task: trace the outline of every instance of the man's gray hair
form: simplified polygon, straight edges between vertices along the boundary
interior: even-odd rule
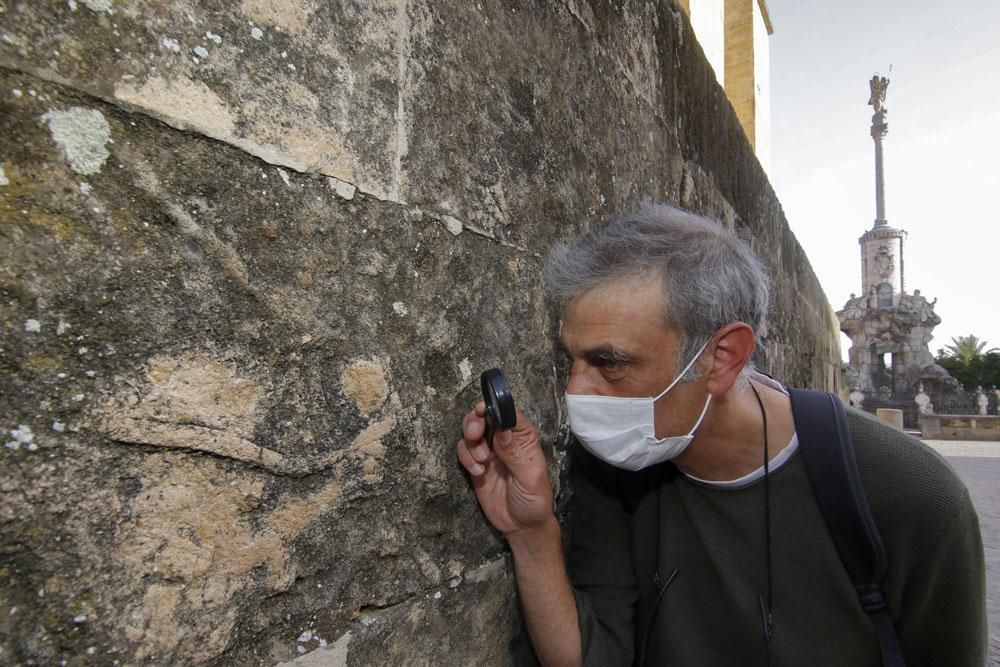
[[[718,222],[664,204],[644,204],[638,212],[595,226],[573,242],[557,245],[549,255],[545,271],[547,283],[552,292],[563,304],[594,289],[622,281],[660,278],[664,291],[663,315],[666,326],[680,334],[682,342],[677,361],[682,368],[718,329],[731,322],[745,322],[758,336],[764,332],[769,302],[769,281],[764,267],[747,243]]]

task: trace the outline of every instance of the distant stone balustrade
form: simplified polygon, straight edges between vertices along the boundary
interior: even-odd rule
[[[954,440],[1000,441],[1000,416],[994,415],[947,415],[929,414],[919,416],[921,436],[927,439]]]

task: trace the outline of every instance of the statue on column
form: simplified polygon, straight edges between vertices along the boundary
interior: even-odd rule
[[[849,398],[849,405],[860,410],[863,409],[863,405],[865,400],[865,394],[859,390],[855,390],[850,393]]]
[[[934,414],[934,408],[930,396],[925,393],[922,381],[919,385],[919,393],[915,396],[914,401],[917,405],[919,414],[924,415]]]
[[[873,106],[876,115],[884,114],[886,110],[884,106],[889,79],[886,77],[881,77],[876,73],[870,81],[870,98],[867,105]]]
[[[976,400],[978,408],[978,414],[986,416],[987,414],[988,399],[981,386],[977,388],[977,393]]]

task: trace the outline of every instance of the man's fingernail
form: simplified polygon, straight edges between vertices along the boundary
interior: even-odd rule
[[[512,431],[502,431],[499,435],[499,440],[500,444],[504,445],[508,445],[512,440]]]
[[[478,476],[482,474],[485,470],[484,466],[483,466],[478,463],[476,463],[471,466],[470,470],[471,474]]]
[[[477,446],[471,449],[471,454],[475,460],[481,462],[485,461],[488,457],[488,453],[485,447]]]

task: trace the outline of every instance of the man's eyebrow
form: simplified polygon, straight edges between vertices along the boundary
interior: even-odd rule
[[[582,351],[581,355],[589,360],[606,363],[610,362],[618,364],[629,363],[635,359],[633,355],[613,345],[607,344],[586,349]]]

